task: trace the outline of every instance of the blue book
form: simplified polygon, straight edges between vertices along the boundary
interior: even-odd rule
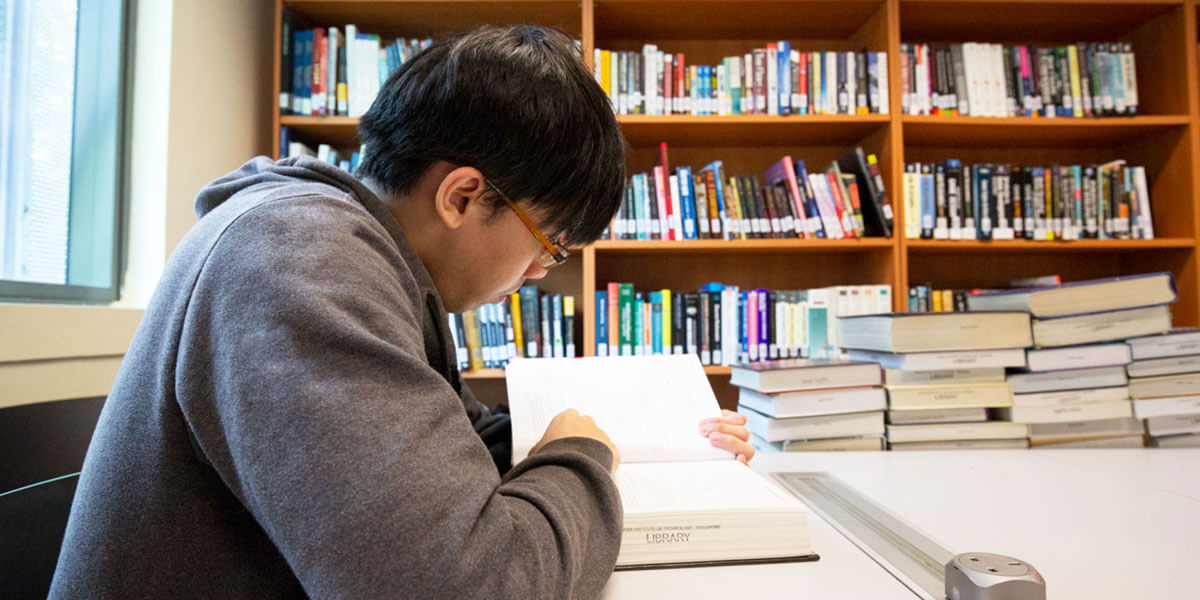
[[[303,42],[303,50],[300,62],[302,69],[301,91],[300,96],[301,101],[300,114],[307,115],[312,114],[312,103],[311,99],[312,87],[313,53],[314,32],[311,29],[300,32]]]
[[[989,241],[992,237],[992,229],[995,215],[994,196],[992,189],[992,165],[975,165],[973,172],[973,199],[975,206],[975,220],[977,239]],[[1064,222],[1065,226],[1070,222]]]
[[[608,355],[608,311],[607,290],[597,290],[595,293],[595,322],[596,330],[595,337],[596,347],[595,355],[603,357]]]
[[[780,41],[776,43],[777,53],[777,64],[778,86],[777,84],[779,113],[785,115],[791,113],[791,76],[790,43],[787,41]]]
[[[920,210],[921,238],[926,239],[933,238],[936,213],[936,200],[935,179],[929,164],[922,164],[919,176],[920,188]]]
[[[697,239],[697,229],[694,192],[690,167],[679,167],[676,171],[676,175],[679,182],[682,226],[684,239]]]
[[[761,289],[754,290],[757,295],[758,325],[758,353],[760,360],[766,360],[768,357],[768,348],[772,330],[770,320],[772,313],[769,298],[770,295],[767,289]]]
[[[565,357],[565,351],[563,329],[563,301],[561,293],[552,295],[552,304],[551,327],[553,338],[553,357],[557,358],[561,358]]]
[[[640,173],[633,176],[634,190],[634,214],[632,215],[633,223],[633,229],[637,240],[646,240],[650,238],[648,224],[648,219],[647,204],[648,200],[647,191],[647,177],[645,173]]]
[[[663,296],[661,291],[649,292],[649,300],[651,307],[651,354],[663,354],[663,338],[662,334],[663,328]]]
[[[644,343],[644,329],[646,325],[644,321],[643,306],[645,302],[643,293],[640,292],[635,294],[632,310],[633,314],[633,337],[632,346],[634,355],[643,355],[645,346]]]
[[[749,324],[748,303],[749,291],[743,291],[738,294],[739,344],[740,357],[738,362],[744,362],[748,360],[749,352],[749,334],[748,336]]]
[[[288,158],[290,139],[290,132],[288,127],[280,127],[279,138],[279,147],[278,158]]]

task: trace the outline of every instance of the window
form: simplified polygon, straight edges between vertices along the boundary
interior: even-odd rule
[[[0,0],[0,299],[13,300],[100,302],[116,300],[120,267],[120,225],[122,192],[125,11],[125,0]]]

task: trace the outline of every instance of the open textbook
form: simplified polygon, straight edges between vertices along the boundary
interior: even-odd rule
[[[517,359],[508,366],[506,379],[513,427],[513,461],[522,460],[540,439],[553,416],[570,407],[593,418],[621,451],[621,463],[614,476],[624,507],[624,530],[616,569],[655,568],[733,563],[817,560],[809,544],[805,509],[802,503],[773,482],[736,461],[732,453],[712,447],[698,429],[701,418],[720,416],[720,410],[701,364],[695,355],[566,359]]]

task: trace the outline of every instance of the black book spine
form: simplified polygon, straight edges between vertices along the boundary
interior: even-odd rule
[[[672,319],[672,338],[673,354],[681,354],[685,353],[687,347],[685,335],[686,327],[686,299],[685,294],[677,293],[673,293],[671,297]]]
[[[723,353],[722,336],[723,332],[722,321],[722,293],[712,289],[710,302],[711,308],[710,343],[712,364],[717,365],[723,364],[724,360]]]

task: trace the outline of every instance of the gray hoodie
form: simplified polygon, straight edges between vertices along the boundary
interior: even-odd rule
[[[444,308],[429,275],[382,202],[349,174],[307,157],[273,161],[261,156],[209,185],[195,200],[198,221],[173,253],[114,383],[86,457],[50,596],[100,598],[184,597],[451,598],[589,598],[598,596],[616,561],[622,518],[619,498],[608,471],[612,455],[603,444],[587,438],[558,439],[502,476],[492,458],[508,443],[505,417],[492,415],[461,387]]]

